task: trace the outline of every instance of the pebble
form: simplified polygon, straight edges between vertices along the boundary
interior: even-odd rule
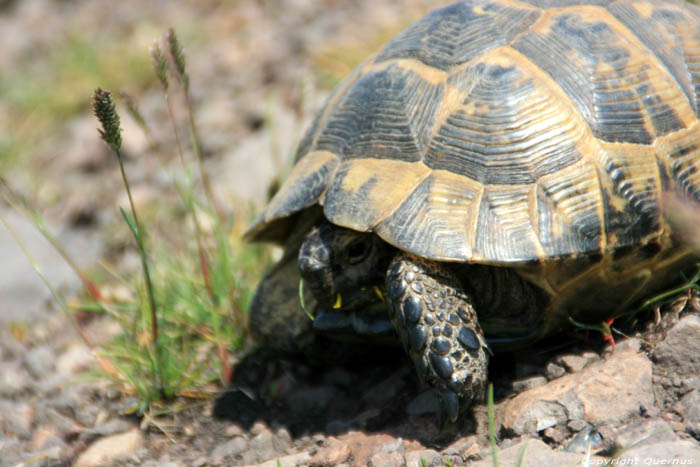
[[[95,358],[86,345],[82,344],[77,344],[70,347],[58,357],[56,364],[56,369],[61,373],[65,375],[72,375],[88,369],[95,365]]]
[[[54,427],[42,425],[35,430],[29,443],[28,448],[31,451],[36,451],[48,448],[49,447],[58,446],[63,449],[66,446],[64,441],[61,438],[59,434]]]
[[[74,467],[96,467],[111,463],[115,463],[125,459],[137,453],[142,447],[144,443],[144,439],[140,430],[136,428],[127,432],[100,439],[91,444],[76,460]]]
[[[3,433],[12,433],[24,439],[28,439],[31,435],[32,428],[35,418],[35,410],[33,406],[24,402],[17,403],[10,400],[0,400],[0,428]]]
[[[32,378],[22,364],[18,361],[0,362],[0,397],[12,397],[16,396],[29,388],[32,382]]]
[[[579,453],[595,452],[596,451],[603,448],[603,439],[599,431],[591,427],[587,427],[579,431],[563,446],[563,451]]]
[[[513,390],[517,393],[537,387],[545,385],[548,379],[543,376],[533,376],[528,378],[517,380],[512,383]]]
[[[374,454],[378,453],[380,448],[388,443],[395,441],[394,437],[390,435],[382,433],[372,434],[368,434],[357,431],[352,431],[344,435],[337,438],[347,444],[350,448],[355,465],[367,465]]]
[[[440,453],[431,449],[423,449],[419,450],[416,450],[406,453],[405,458],[407,467],[423,467],[423,462],[425,462],[426,467],[440,466],[444,465],[442,457]]]
[[[579,372],[588,364],[594,359],[584,354],[569,354],[567,355],[563,355],[558,358],[559,362],[565,367],[568,372],[573,373]]]
[[[49,345],[42,345],[33,348],[25,355],[25,365],[31,375],[35,378],[41,378],[53,372],[55,364],[55,357],[54,352]]]
[[[561,425],[557,425],[552,427],[548,428],[543,431],[543,437],[552,442],[559,444],[563,442],[570,434],[569,430],[565,426]]]
[[[555,363],[549,362],[545,368],[545,372],[547,379],[552,380],[560,377],[566,374],[566,369],[562,366]]]
[[[369,465],[373,467],[402,467],[406,465],[406,461],[403,455],[397,452],[382,452],[377,453],[372,456],[370,460]]]
[[[590,427],[591,425],[587,422],[584,420],[578,419],[574,419],[576,420],[571,420],[567,425],[569,429],[575,432],[578,432]]]
[[[345,461],[351,456],[351,450],[347,443],[340,440],[334,437],[329,437],[324,446],[319,449],[314,455],[310,463],[314,465],[333,466]]]
[[[467,458],[474,454],[478,453],[480,449],[476,435],[470,435],[468,436],[457,439],[443,450],[443,454],[457,456],[463,458]]]
[[[380,452],[397,452],[404,456],[406,449],[405,444],[402,438],[398,438],[388,442],[382,445],[379,449]]]
[[[232,458],[248,449],[248,442],[242,437],[236,437],[228,441],[215,447],[209,456],[213,459],[221,459]]]

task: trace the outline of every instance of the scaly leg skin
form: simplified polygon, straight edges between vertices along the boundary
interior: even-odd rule
[[[424,259],[405,253],[399,253],[393,260],[388,269],[386,283],[389,300],[389,312],[392,323],[415,366],[419,379],[437,389],[440,400],[443,421],[445,416],[452,422],[456,421],[461,408],[466,408],[473,400],[482,396],[487,379],[488,347],[469,297],[463,289],[458,278],[441,263]]]

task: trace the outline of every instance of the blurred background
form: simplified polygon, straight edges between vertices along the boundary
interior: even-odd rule
[[[90,102],[95,87],[110,89],[116,97],[123,131],[123,152],[135,199],[149,221],[177,229],[180,218],[174,211],[172,177],[179,163],[172,128],[161,87],[153,72],[149,48],[173,26],[185,48],[193,105],[209,173],[222,206],[239,217],[241,230],[289,168],[295,146],[327,94],[348,72],[408,24],[446,1],[410,0],[183,0],[179,1],[5,0],[0,1],[0,174],[12,190],[27,198],[40,212],[61,242],[82,266],[91,266],[104,257],[126,268],[138,266],[137,255],[117,207],[127,205],[116,160],[98,136]],[[28,321],[42,314],[50,295],[5,227],[0,228],[0,256],[5,266],[0,272],[0,322]],[[2,201],[0,208],[49,277],[59,287],[76,287],[78,280],[40,236]],[[177,92],[173,93],[175,115],[187,149],[186,116]],[[126,111],[129,98],[145,118],[142,126]]]

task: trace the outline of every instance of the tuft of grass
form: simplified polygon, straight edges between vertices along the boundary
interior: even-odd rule
[[[104,355],[114,363],[127,390],[138,395],[137,412],[142,413],[174,396],[204,397],[218,385],[224,385],[231,381],[230,357],[245,346],[247,336],[246,311],[252,297],[255,283],[269,262],[260,246],[245,245],[239,240],[242,223],[223,213],[216,203],[204,168],[199,137],[189,95],[190,80],[186,70],[184,51],[174,30],[170,29],[163,41],[167,47],[166,52],[158,42],[150,49],[153,69],[163,91],[184,175],[182,179],[173,181],[192,229],[182,238],[174,243],[149,241],[131,198],[128,180],[119,154],[120,136],[117,116],[113,106],[98,105],[109,94],[99,89],[95,94],[95,113],[103,125],[100,134],[118,156],[124,184],[130,199],[131,213],[121,212],[136,241],[140,255],[144,281],[135,301],[121,304],[119,312],[111,314],[125,332],[106,349]],[[198,196],[198,187],[192,176],[174,117],[172,93],[180,91],[183,95],[188,116],[192,152],[197,164],[204,200]],[[179,88],[175,90],[171,79],[174,75]],[[210,366],[212,356],[219,366]]]
[[[161,370],[161,352],[162,348],[159,344],[157,310],[150,269],[145,245],[146,233],[144,228],[138,217],[127,176],[124,168],[123,159],[121,155],[121,135],[120,120],[111,96],[110,92],[97,88],[94,93],[93,102],[93,107],[95,115],[103,127],[98,130],[101,137],[110,147],[117,157],[124,185],[127,193],[130,206],[130,214],[120,207],[120,211],[135,239],[137,244],[145,283],[151,331],[151,343],[147,368],[151,369],[153,377],[157,382],[157,390],[161,397],[166,397],[163,386],[163,378]]]
[[[272,261],[265,247],[245,243],[241,240],[243,228],[253,219],[251,213],[230,214],[217,209],[203,164],[196,124],[188,94],[190,83],[185,67],[184,52],[173,29],[167,36],[167,52],[153,48],[152,57],[156,77],[161,83],[170,112],[184,176],[174,175],[173,183],[185,219],[177,227],[153,225],[150,217],[143,217],[132,196],[127,169],[121,154],[122,134],[119,115],[110,92],[98,87],[92,97],[94,113],[101,125],[99,135],[113,151],[118,161],[129,204],[128,210],[119,208],[140,256],[141,276],[124,280],[108,268],[108,273],[132,289],[131,298],[104,298],[101,287],[80,270],[46,228],[40,215],[27,203],[13,202],[15,206],[26,214],[73,268],[89,292],[79,305],[70,307],[60,293],[45,280],[60,306],[69,316],[86,343],[97,357],[104,375],[115,381],[124,392],[137,398],[132,410],[144,416],[145,421],[159,427],[153,417],[177,409],[174,398],[205,398],[232,379],[230,359],[247,344],[247,310],[258,280]],[[119,324],[122,331],[118,337],[101,348],[94,347],[74,316],[75,309],[85,312],[99,313]],[[180,142],[173,116],[171,96],[175,92],[183,93],[188,114],[193,165],[200,169],[199,177],[193,177],[185,148]],[[30,253],[25,252],[37,272],[45,279]],[[172,74],[178,79],[170,82]]]

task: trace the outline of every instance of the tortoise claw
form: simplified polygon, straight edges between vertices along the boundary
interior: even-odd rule
[[[440,404],[440,426],[443,426],[444,421],[448,420],[453,423],[457,420],[459,413],[459,396],[454,392],[450,390],[445,390],[438,393]]]

